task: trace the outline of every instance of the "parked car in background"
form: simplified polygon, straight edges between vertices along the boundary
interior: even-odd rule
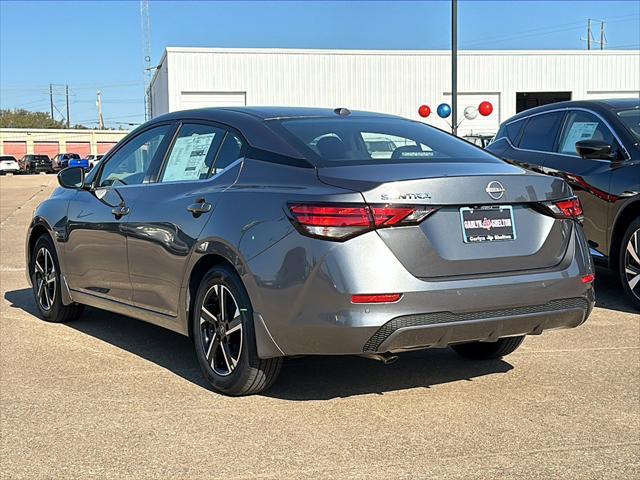
[[[593,310],[593,266],[580,221],[580,203],[563,179],[528,172],[431,126],[393,116],[336,109],[238,107],[194,110],[160,116],[131,132],[86,177],[82,168],[68,168],[57,176],[62,188],[37,208],[26,236],[26,264],[39,314],[48,321],[63,322],[79,316],[85,304],[141,319],[190,336],[204,377],[217,390],[234,396],[259,392],[271,386],[286,355],[359,355],[389,363],[402,351],[451,346],[459,355],[476,360],[497,359],[518,349],[525,335],[581,325]],[[389,158],[381,158],[391,144],[396,145]],[[376,143],[363,141],[375,133]]]
[[[89,165],[88,167],[90,171],[98,162],[104,155],[100,154],[96,155],[92,154],[88,154],[90,155],[87,155],[86,160],[87,160]]]
[[[474,144],[482,148],[486,148],[495,136],[492,134],[469,134],[463,137],[463,138],[469,142]]]
[[[67,166],[70,167],[80,167],[84,169],[87,173],[90,169],[90,163],[88,159],[84,158],[70,158],[68,161]]]
[[[494,141],[486,149],[505,159],[532,170],[560,177],[568,181],[582,202],[585,217],[584,226],[594,258],[618,272],[624,289],[635,306],[640,309],[640,99],[623,99],[563,102],[526,110],[503,123]]]
[[[26,173],[41,173],[39,172],[51,173],[54,171],[51,160],[47,155],[35,154],[28,154],[23,156],[19,163],[21,172]]]
[[[53,169],[56,171],[58,171],[68,167],[70,159],[80,160],[80,155],[76,153],[59,153],[52,159]]]
[[[20,172],[19,164],[16,160],[16,158],[12,156],[0,156],[0,175],[7,173],[11,173],[15,174]]]

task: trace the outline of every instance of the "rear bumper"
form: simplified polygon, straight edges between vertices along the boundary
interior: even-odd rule
[[[260,317],[268,345],[262,346],[258,337],[258,355],[264,358],[280,355],[360,354],[370,352],[393,352],[473,341],[491,341],[503,337],[541,333],[545,330],[576,327],[585,321],[594,306],[593,286],[581,282],[582,276],[593,273],[593,265],[586,240],[580,228],[572,228],[568,249],[562,261],[553,268],[500,274],[454,277],[436,281],[416,278],[405,269],[375,232],[368,233],[344,243],[338,244],[303,238],[296,231],[282,239],[272,248],[251,259],[243,278],[256,314]],[[401,293],[402,297],[398,302],[386,304],[351,304],[351,294]]]
[[[419,348],[438,347],[445,347],[451,344],[473,341],[494,341],[504,337],[540,334],[546,330],[569,328],[577,327],[586,320],[593,307],[593,291],[589,290],[588,296],[552,301],[546,304],[482,312],[473,312],[465,314],[456,314],[445,312],[397,317],[391,320],[381,327],[376,332],[364,345],[363,352],[395,352]]]

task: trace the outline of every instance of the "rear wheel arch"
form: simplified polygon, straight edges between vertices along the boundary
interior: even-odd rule
[[[629,225],[636,219],[640,217],[640,196],[626,206],[624,208],[616,217],[611,237],[609,261],[609,267],[617,271],[619,263],[619,258],[621,251],[621,241]]]
[[[198,260],[190,271],[187,289],[186,307],[187,311],[185,317],[188,323],[188,332],[189,338],[193,339],[193,331],[191,319],[191,312],[193,312],[194,304],[200,283],[208,271],[215,266],[224,265],[230,268],[239,274],[237,269],[230,260],[220,254],[214,253],[210,253],[203,256]]]

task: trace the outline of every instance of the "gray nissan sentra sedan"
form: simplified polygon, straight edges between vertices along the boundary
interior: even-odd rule
[[[569,186],[561,179],[528,172],[431,126],[393,116],[339,109],[267,108],[204,109],[171,113],[152,120],[129,134],[86,176],[80,167],[64,169],[58,176],[61,187],[37,208],[27,235],[27,266],[38,309],[45,321],[64,322],[78,317],[87,305],[134,317],[192,337],[204,376],[216,390],[234,396],[261,392],[274,382],[284,357],[298,355],[361,355],[390,363],[400,351],[449,346],[466,358],[495,359],[513,352],[527,334],[539,334],[544,330],[575,327],[584,322],[593,308],[593,267],[580,223],[582,211]]]

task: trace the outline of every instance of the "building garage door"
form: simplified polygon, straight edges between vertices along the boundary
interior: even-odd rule
[[[46,155],[50,158],[52,158],[59,153],[59,142],[34,142],[34,154]]]
[[[79,154],[81,158],[85,158],[90,152],[90,142],[66,142],[66,153],[75,153]]]
[[[16,158],[20,158],[25,155],[27,150],[26,146],[26,142],[3,141],[3,154],[13,156]]]
[[[180,97],[180,110],[193,109],[207,107],[223,107],[246,106],[246,92],[188,92],[182,91]]]
[[[459,125],[458,132],[458,136],[463,136],[474,133],[481,134],[493,134],[497,133],[500,123],[500,94],[496,93],[458,93],[458,119]],[[490,116],[484,117],[478,114],[475,119],[469,120],[465,119],[464,114],[464,109],[469,106],[477,108],[482,101],[487,101],[491,103],[493,107],[493,111]],[[451,105],[451,96],[449,92],[445,96],[445,101]],[[451,116],[446,120],[451,123]]]
[[[97,154],[100,154],[99,155],[108,153],[116,144],[116,142],[98,142],[97,145]]]

